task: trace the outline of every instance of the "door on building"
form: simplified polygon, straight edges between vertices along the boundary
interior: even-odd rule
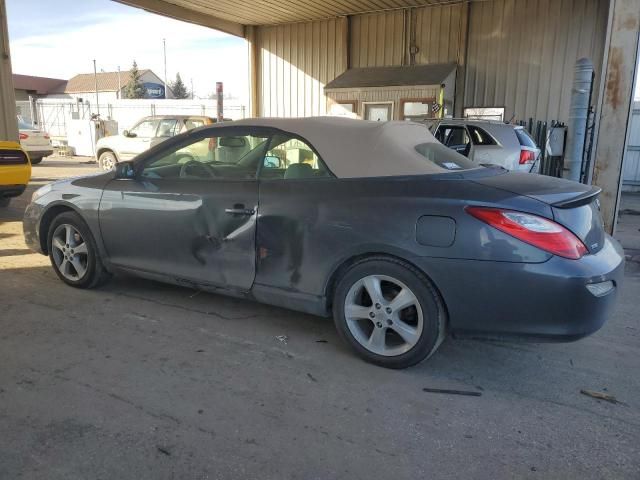
[[[384,102],[374,103],[364,102],[364,119],[374,121],[389,121],[393,119],[393,102]]]

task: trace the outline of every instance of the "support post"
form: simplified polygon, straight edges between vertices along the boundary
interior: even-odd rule
[[[18,141],[19,138],[18,134],[17,115],[15,93],[13,84],[7,20],[7,14],[5,0],[0,0],[0,141],[5,140]]]
[[[246,35],[246,39],[248,46],[249,74],[249,108],[250,116],[254,118],[260,116],[259,101],[259,56],[260,49],[258,45],[258,27],[254,26],[247,26],[245,31]]]
[[[640,36],[640,11],[637,0],[610,0],[610,9],[604,59],[603,78],[597,114],[597,131],[593,172],[593,183],[603,189],[600,199],[601,208],[606,230],[610,233],[614,233],[619,204],[624,154],[627,141],[628,127],[631,110]]]

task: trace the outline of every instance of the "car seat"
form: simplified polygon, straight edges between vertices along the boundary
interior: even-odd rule
[[[284,177],[286,179],[293,179],[310,178],[314,176],[314,171],[310,164],[304,163],[295,163],[290,165],[289,165],[285,172]]]

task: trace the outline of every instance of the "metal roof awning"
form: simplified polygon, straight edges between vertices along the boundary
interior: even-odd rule
[[[460,3],[468,0],[325,0],[318,2],[307,0],[245,0],[241,1],[233,0],[115,0],[117,2],[181,20],[205,26],[243,37],[245,36],[245,25],[271,25],[327,19],[349,15],[378,12],[405,8]]]
[[[359,88],[426,85],[441,85],[458,66],[454,63],[435,64],[414,66],[351,68],[327,84],[325,90],[345,88]]]

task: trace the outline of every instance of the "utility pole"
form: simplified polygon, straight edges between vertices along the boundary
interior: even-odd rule
[[[118,75],[118,93],[117,98],[120,99],[121,99],[121,71],[120,66],[117,67]]]
[[[163,38],[163,42],[164,62],[164,98],[167,99],[167,76],[166,55],[166,40],[167,39]]]
[[[93,62],[94,70],[94,80],[95,92],[96,102],[97,114],[99,115],[100,111],[99,110],[99,106],[98,87],[97,70],[96,65],[96,61],[94,58]]]

